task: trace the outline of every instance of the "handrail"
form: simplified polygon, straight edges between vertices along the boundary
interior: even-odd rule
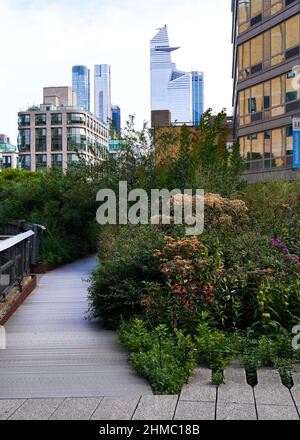
[[[4,240],[1,240],[0,243],[0,252],[7,250],[12,247],[23,241],[32,236],[35,234],[32,230],[25,232]]]

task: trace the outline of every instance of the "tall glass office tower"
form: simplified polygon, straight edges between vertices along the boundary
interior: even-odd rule
[[[179,49],[179,47],[171,47],[169,41],[167,26],[160,28],[150,43],[151,85],[151,109],[153,112],[157,111],[168,110],[171,114],[171,123],[180,125],[184,123],[192,125],[199,122],[203,111],[203,88],[204,86],[202,74],[198,72],[186,72],[177,70],[176,65],[172,62],[171,53]],[[202,80],[199,82],[200,76]]]
[[[119,106],[113,105],[112,106],[112,119],[113,127],[116,133],[116,134],[120,135],[121,133],[121,110]]]
[[[193,125],[199,125],[200,123],[201,117],[204,112],[204,75],[202,72],[198,72],[194,71],[193,73],[192,71],[192,82],[193,104]]]
[[[105,123],[109,123],[112,117],[111,100],[111,67],[105,63],[100,65],[95,65],[94,70],[95,77],[94,78],[94,110],[95,114],[101,121]]]
[[[90,70],[85,66],[77,65],[79,66],[73,66],[72,71],[72,89],[76,92],[77,96],[77,106],[89,112],[90,112]]]

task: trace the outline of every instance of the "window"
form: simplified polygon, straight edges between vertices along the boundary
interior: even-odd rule
[[[61,151],[62,149],[62,128],[52,128],[51,131],[51,147],[52,151]]]
[[[26,170],[31,170],[31,156],[29,155],[21,155],[19,158],[18,164],[21,169]]]
[[[53,154],[51,158],[51,162],[53,168],[54,167],[62,168],[63,162],[63,158],[62,154]]]
[[[68,124],[85,124],[86,122],[86,118],[84,114],[76,113],[70,113],[72,114],[68,114],[67,119]]]
[[[35,122],[37,126],[40,125],[46,125],[46,114],[37,114],[35,117]]]
[[[62,124],[62,114],[57,113],[53,113],[52,115],[51,113],[51,124],[54,125],[58,125]]]
[[[2,164],[3,168],[11,168],[12,166],[12,156],[8,155],[9,156],[4,156],[3,158],[3,162]]]
[[[300,15],[297,15],[286,21],[286,34],[285,38],[286,42],[286,49],[289,49],[295,46],[299,45],[300,39]]]
[[[30,125],[30,115],[20,115],[18,121],[18,125],[21,127]]]
[[[280,127],[280,129],[276,129],[272,131],[272,158],[276,160],[272,160],[272,167],[279,167],[283,165],[284,161],[282,157],[284,155],[283,136],[283,131]]]
[[[39,171],[46,169],[47,165],[47,155],[45,154],[41,154],[43,155],[36,155],[36,170]]]
[[[283,50],[284,46],[284,39],[283,24],[280,25],[275,27],[271,29],[271,65],[275,65],[279,63],[284,60]]]
[[[45,151],[46,151],[47,147],[47,133],[45,128],[39,128],[37,129],[36,130],[36,151],[40,152]]]
[[[81,128],[68,128],[68,145],[67,147],[69,151],[85,150],[87,141],[86,130]]]
[[[263,35],[259,35],[259,36],[251,40],[251,66],[254,66],[262,62],[263,53],[262,55],[263,47]]]
[[[284,101],[284,77],[281,76],[276,78],[271,81],[272,93],[272,110],[271,115],[272,117],[281,115],[285,112]]]
[[[20,152],[26,152],[30,151],[30,144],[31,146],[30,140],[31,134],[30,129],[22,129],[24,130],[19,130],[18,139],[18,147]]]
[[[283,4],[283,0],[271,0],[271,15],[272,15],[276,14],[282,10],[284,6]]]

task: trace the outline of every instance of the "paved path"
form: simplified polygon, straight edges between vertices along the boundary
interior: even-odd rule
[[[89,398],[86,411],[93,409],[99,399],[92,399],[98,396],[131,396],[153,394],[146,381],[138,377],[128,361],[128,353],[118,345],[116,333],[102,329],[99,324],[85,319],[88,307],[87,300],[87,278],[95,263],[95,258],[88,258],[50,272],[40,277],[37,288],[28,298],[6,325],[7,339],[7,350],[0,350],[0,399],[31,398],[59,398],[46,405],[50,412],[60,404],[62,398],[84,397]],[[32,405],[39,411],[44,411],[37,401],[26,403],[23,409]],[[6,407],[2,400],[0,407]]]
[[[208,369],[200,368],[196,370],[189,384],[184,386],[180,395],[166,396],[143,395],[120,397],[34,399],[0,400],[0,420],[44,420],[48,419],[55,420],[192,420],[198,421],[210,420],[300,420],[300,370],[296,371],[293,376],[295,384],[291,391],[282,385],[278,373],[270,369],[262,369],[258,371],[258,384],[254,389],[247,384],[244,370],[233,365],[225,371],[226,383],[217,388],[210,383],[211,373]]]

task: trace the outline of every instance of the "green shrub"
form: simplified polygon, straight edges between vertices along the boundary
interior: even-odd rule
[[[119,333],[120,342],[132,351],[131,360],[138,373],[148,379],[155,393],[164,394],[175,394],[179,393],[184,383],[186,383],[196,365],[196,355],[195,346],[190,336],[185,336],[181,331],[177,331],[173,335],[169,330],[167,326],[161,325],[150,331],[140,319],[120,326]]]
[[[154,255],[154,250],[160,247],[162,242],[161,233],[158,228],[150,226],[145,226],[129,227],[125,226],[119,230],[119,235],[110,237],[111,243],[107,245],[103,262],[94,270],[91,279],[91,284],[89,290],[89,296],[91,313],[96,317],[102,316],[108,324],[113,325],[122,318],[130,318],[140,310],[140,303],[143,293],[144,282],[147,281],[161,280],[161,275]],[[104,242],[101,245],[105,246]]]

